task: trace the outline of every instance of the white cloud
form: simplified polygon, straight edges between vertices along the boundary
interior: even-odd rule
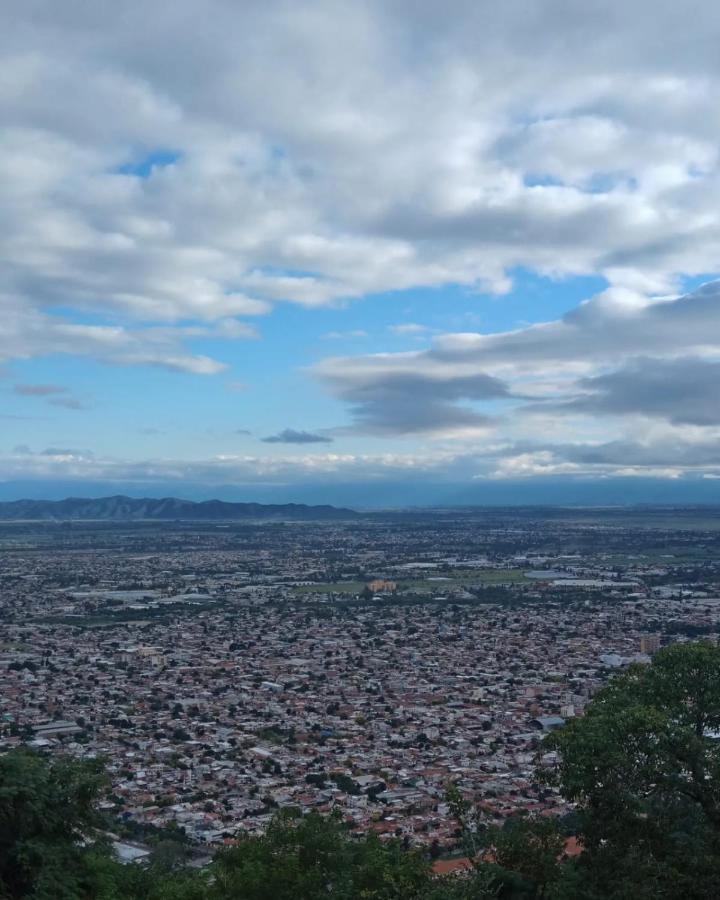
[[[183,349],[178,334],[166,329],[140,328],[129,329],[121,325],[94,325],[73,323],[62,317],[48,314],[19,304],[4,302],[0,299],[0,363],[16,359],[58,353],[89,357],[123,365],[150,365],[202,375],[216,374],[227,368],[224,364],[206,356],[190,354]]]
[[[446,334],[435,339],[429,350],[328,358],[315,367],[315,375],[350,408],[354,431],[368,434],[423,435],[440,439],[462,438],[458,449],[471,457],[491,438],[503,447],[483,456],[482,477],[575,474],[695,470],[719,465],[720,414],[717,387],[720,363],[720,282],[711,282],[689,295],[653,301],[631,292],[615,289],[604,292],[555,321],[498,334]],[[457,435],[458,426],[480,424],[473,447],[470,434]]]
[[[361,338],[365,338],[369,336],[368,332],[362,329],[354,329],[356,330],[340,331],[333,331],[325,333],[322,338],[326,340],[341,340]]]
[[[397,335],[416,335],[425,333],[430,329],[426,326],[418,323],[413,323],[401,323],[388,326],[388,330]]]
[[[412,476],[422,473],[436,473],[444,478],[448,467],[453,467],[455,456],[451,454],[436,454],[431,457],[412,454],[376,454],[372,455],[331,453],[284,456],[218,455],[208,459],[191,461],[167,457],[133,460],[98,455],[89,450],[48,447],[38,452],[23,445],[0,457],[0,466],[6,480],[31,478],[69,480],[80,479],[93,481],[171,483],[191,482],[212,485],[222,485],[244,483],[281,485],[290,482],[324,483],[360,479],[381,480]]]
[[[204,323],[260,315],[282,300],[314,308],[375,292],[456,282],[504,291],[512,268],[521,266],[551,275],[602,273],[612,284],[643,293],[673,290],[675,275],[715,271],[720,254],[720,172],[717,152],[720,12],[709,0],[678,5],[610,0],[597,9],[565,0],[535,5],[509,0],[488,16],[485,4],[456,3],[451,14],[434,2],[323,2],[316,4],[179,0],[168,10],[134,0],[112,5],[10,0],[2,30],[0,197],[2,204],[0,293],[11,308],[42,318],[48,310],[92,310],[108,317],[110,331],[88,333],[89,351],[115,362],[152,362],[208,372],[218,365],[182,351],[179,331],[172,350],[141,334],[146,325]],[[0,352],[5,358],[49,352],[31,328],[0,334]],[[158,150],[172,151],[174,162],[155,166],[147,179],[120,172],[125,165],[141,166]],[[72,353],[83,343],[62,332],[60,314],[50,333]],[[237,324],[225,336],[242,339],[252,332]]]

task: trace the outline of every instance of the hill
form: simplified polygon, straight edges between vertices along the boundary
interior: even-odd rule
[[[80,498],[69,498],[58,501],[34,500],[20,500],[0,503],[0,520],[204,520],[272,519],[287,520],[349,519],[358,515],[354,511],[327,505],[238,503],[215,500],[197,502],[173,498],[152,499],[146,498],[138,499],[120,495],[94,499]]]

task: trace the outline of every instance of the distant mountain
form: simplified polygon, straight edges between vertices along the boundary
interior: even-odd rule
[[[57,501],[35,500],[23,500],[0,502],[0,520],[217,520],[262,519],[297,520],[344,519],[355,517],[357,513],[351,510],[327,505],[239,503],[216,500],[197,502],[172,498],[153,499],[149,498],[137,499],[120,495],[95,499],[71,498]]]

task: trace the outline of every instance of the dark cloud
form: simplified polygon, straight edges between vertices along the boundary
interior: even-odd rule
[[[29,396],[46,397],[66,393],[68,389],[62,386],[53,384],[15,384],[14,389],[15,393],[24,396]]]
[[[499,457],[501,461],[520,457],[538,461],[550,468],[567,463],[577,467],[577,475],[610,475],[622,469],[644,470],[671,469],[688,472],[697,471],[720,471],[720,442],[706,437],[695,440],[664,436],[658,439],[644,441],[623,439],[593,443],[586,442],[570,443],[528,442],[505,446]]]
[[[678,425],[720,425],[720,406],[717,387],[720,376],[720,282],[711,282],[686,296],[649,303],[631,292],[605,291],[556,321],[496,334],[462,333],[439,336],[428,350],[412,353],[392,353],[328,359],[316,366],[316,373],[348,407],[357,428],[365,431],[404,434],[439,431],[488,423],[492,401],[504,400],[503,413],[514,423],[528,413],[653,417]],[[485,404],[485,409],[473,409],[462,405],[462,400]],[[530,405],[521,405],[530,395],[539,399]]]
[[[43,398],[51,405],[62,408],[77,410],[86,409],[86,404],[70,394],[69,389],[63,386],[54,384],[15,384],[14,389],[15,393],[23,396]]]
[[[491,418],[468,407],[457,405],[458,400],[494,400],[508,397],[507,388],[499,379],[483,374],[444,380],[415,373],[402,372],[384,374],[380,377],[354,381],[351,376],[338,378],[336,386],[338,394],[349,406],[358,429],[367,432],[394,434],[407,434],[439,431],[443,429],[475,428],[486,426]]]
[[[332,443],[333,438],[312,432],[287,428],[276,434],[260,439],[265,443],[305,444]]]
[[[694,358],[684,358],[672,360],[641,358],[616,371],[580,379],[576,385],[586,393],[565,402],[549,405],[544,408],[567,414],[638,415],[663,419],[674,424],[706,426],[720,425],[720,362],[710,362]]]
[[[720,467],[720,443],[714,440],[690,441],[667,437],[660,440],[644,442],[629,440],[616,440],[594,444],[580,443],[537,444],[532,448],[522,448],[526,452],[550,452],[555,460],[575,463],[591,472],[593,468],[613,470],[626,467],[637,468],[676,467],[681,469],[714,468]],[[521,449],[513,448],[508,455]]]

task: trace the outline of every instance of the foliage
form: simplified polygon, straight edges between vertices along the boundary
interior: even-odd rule
[[[545,897],[547,887],[558,878],[560,862],[563,852],[565,840],[555,820],[541,817],[517,817],[509,819],[504,828],[490,828],[487,834],[486,843],[495,862],[500,868],[520,876],[531,887],[531,896]]]
[[[686,898],[720,896],[720,742],[713,736],[720,728],[720,648],[710,643],[675,644],[656,653],[649,666],[635,666],[611,681],[595,698],[583,716],[548,738],[544,749],[557,749],[561,758],[555,778],[566,798],[579,804],[580,836],[586,850],[563,877],[574,881],[574,897]],[[585,880],[581,893],[576,885],[581,876]]]
[[[94,835],[98,821],[95,811],[95,801],[105,782],[102,764],[98,762],[80,763],[64,760],[49,762],[27,750],[20,749],[0,757],[0,895],[5,898],[31,897],[40,900],[68,900],[87,895],[92,888],[93,865],[91,857],[94,851],[83,842]]]
[[[428,880],[428,864],[418,853],[403,850],[398,841],[383,844],[373,833],[361,839],[353,838],[335,816],[325,817],[315,812],[303,817],[293,810],[284,810],[276,815],[264,836],[244,838],[237,846],[219,854],[214,865],[215,884],[210,896],[217,899],[239,896],[252,900],[314,900],[325,896],[341,898],[369,898],[419,897]]]

